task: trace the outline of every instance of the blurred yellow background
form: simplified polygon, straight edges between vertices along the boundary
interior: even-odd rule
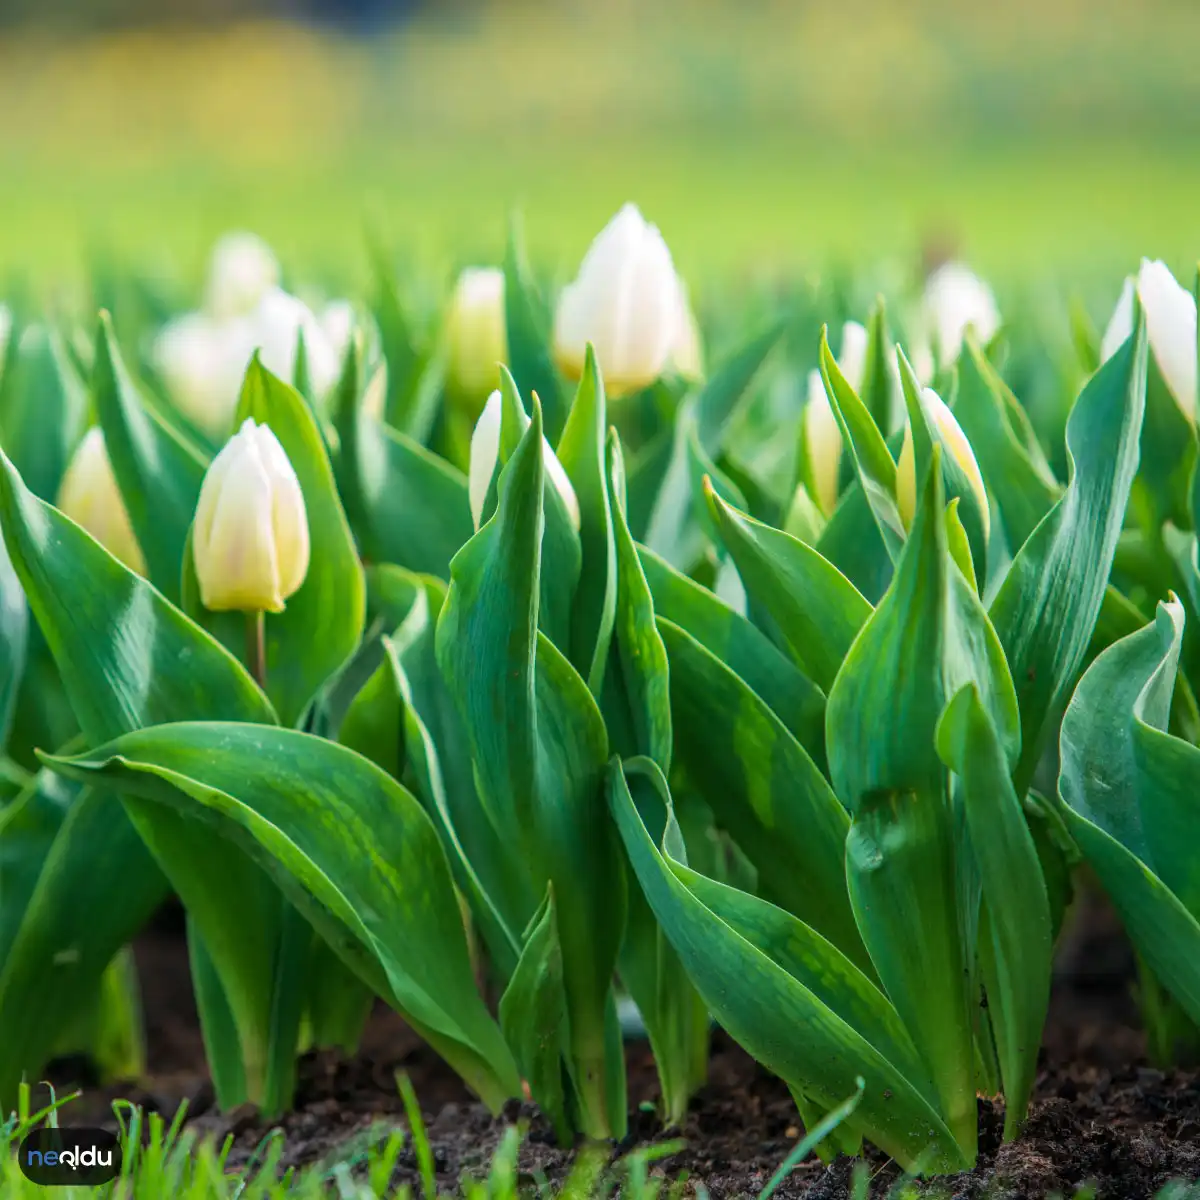
[[[281,19],[279,6],[260,6],[251,20],[233,0],[215,9],[173,0],[148,25],[134,0],[76,4],[73,23],[49,25],[40,5],[0,0],[0,275],[68,276],[99,246],[147,266],[174,260],[195,271],[214,235],[232,226],[255,229],[275,245],[284,260],[350,281],[366,270],[363,230],[369,224],[419,261],[496,260],[510,208],[521,206],[536,257],[570,263],[623,200],[634,199],[662,228],[684,270],[758,272],[915,254],[925,238],[949,240],[983,270],[1001,274],[1124,271],[1143,253],[1165,258],[1188,278],[1200,251],[1200,5],[1192,0],[1014,0],[1001,4],[853,0],[835,4],[698,0],[423,4],[400,23],[376,23],[369,34]]]

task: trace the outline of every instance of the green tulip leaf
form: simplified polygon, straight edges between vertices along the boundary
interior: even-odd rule
[[[368,760],[327,740],[272,726],[210,722],[184,722],[135,731],[84,755],[52,760],[55,769],[74,778],[139,799],[142,804],[202,822],[260,866],[368,985],[388,1000],[494,1109],[515,1092],[517,1080],[509,1051],[475,989],[448,863],[432,823],[412,795]],[[206,934],[205,947],[213,953],[214,940]]]
[[[553,359],[549,313],[535,283],[525,250],[523,227],[518,215],[514,213],[510,225],[504,265],[505,285],[504,289],[507,344],[511,373],[521,394],[537,394],[544,412],[546,434],[552,443],[556,443],[567,419],[568,406],[561,380]]]
[[[846,850],[847,877],[859,928],[884,986],[930,1067],[949,1123],[968,1157],[973,1156],[976,1134],[970,984],[974,898],[958,867],[962,852],[943,767],[935,750],[935,729],[948,700],[967,682],[976,683],[984,709],[995,723],[1006,760],[1014,760],[1020,744],[1014,688],[996,636],[975,593],[949,557],[945,537],[940,447],[934,447],[922,496],[891,587],[853,645],[830,692],[826,720],[831,778],[853,819]],[[947,982],[932,994],[927,983],[933,977]]]
[[[551,1123],[561,1144],[570,1144],[572,1134],[563,1079],[563,1052],[568,1040],[563,954],[558,934],[552,887],[548,887],[546,898],[527,931],[519,961],[499,1004],[499,1022],[533,1097]]]
[[[679,758],[692,785],[710,806],[719,824],[728,830],[758,871],[759,882],[771,899],[828,939],[868,974],[871,966],[859,936],[846,891],[844,849],[850,822],[846,812],[815,763],[771,709],[723,662],[683,630],[661,617],[658,624],[671,662],[671,699],[678,736]]]
[[[393,563],[412,571],[448,577],[450,559],[473,533],[466,479],[456,468],[411,438],[362,410],[358,384],[358,356],[351,350],[335,394],[334,422],[339,442],[337,481],[364,557],[374,562]]]
[[[21,583],[13,567],[4,540],[0,537],[0,749],[7,746],[18,696],[25,673],[29,647],[29,614]]]
[[[30,326],[23,330],[16,353],[5,373],[5,405],[0,414],[0,443],[33,494],[51,502],[55,500],[65,471],[86,427],[88,403],[86,388],[58,331],[46,327]]]
[[[750,596],[770,619],[772,639],[817,686],[828,691],[846,654],[871,611],[871,606],[842,574],[811,547],[734,509],[711,489],[707,492],[709,506],[722,540],[729,551]]]
[[[1004,648],[1017,687],[1021,719],[1022,755],[1013,779],[1018,795],[1023,795],[1033,777],[1052,718],[1065,704],[1091,640],[1100,611],[1138,460],[1138,439],[1145,402],[1146,336],[1143,321],[1129,340],[1088,382],[1075,405],[1067,424],[1067,447],[1072,469],[1066,491],[1022,546],[990,607],[990,616]]]
[[[604,388],[591,344],[587,346],[584,371],[556,451],[573,488],[580,508],[581,572],[573,603],[569,659],[587,681],[594,696],[600,695],[611,642],[617,602],[617,554],[606,468],[606,406]]]
[[[936,1171],[961,1169],[968,1163],[926,1092],[931,1091],[915,1051],[887,997],[830,944],[783,911],[697,875],[682,862],[678,828],[669,815],[661,850],[655,846],[639,813],[640,807],[669,802],[665,781],[652,763],[638,759],[623,766],[614,762],[609,770],[609,803],[645,897],[700,994],[721,1026],[759,1061],[824,1111],[833,1111],[863,1076],[863,1097],[853,1125],[904,1166]],[[635,802],[633,791],[650,795]]]
[[[990,492],[994,496],[1007,537],[1014,550],[1022,547],[1058,498],[1061,490],[1043,457],[1034,457],[1013,428],[1009,415],[1019,403],[972,336],[968,335],[957,369],[958,384],[953,413],[970,442]]]
[[[1014,1139],[1025,1117],[1036,1074],[1037,1056],[1049,1001],[1053,940],[1050,906],[1034,841],[1010,778],[1008,761],[994,725],[983,707],[974,684],[966,684],[943,712],[936,734],[939,756],[959,778],[958,798],[965,815],[970,844],[979,868],[987,917],[980,926],[987,943],[982,958],[991,1024],[996,1040],[1006,1102],[1005,1137]]]
[[[108,314],[102,312],[97,333],[92,383],[92,393],[105,444],[137,541],[144,554],[150,580],[172,603],[178,603],[185,547],[208,461],[202,450],[189,444],[144,403],[125,368]]]
[[[639,546],[638,553],[656,613],[684,630],[741,678],[765,703],[817,763],[824,765],[824,695],[757,627],[723,603],[713,593],[677,571],[651,551]]]

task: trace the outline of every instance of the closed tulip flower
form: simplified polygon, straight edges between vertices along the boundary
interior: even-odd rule
[[[465,401],[474,401],[475,407],[494,388],[498,377],[498,364],[507,360],[507,341],[505,307],[505,279],[502,269],[489,267],[463,269],[456,283],[446,320],[449,385],[455,396]]]
[[[808,397],[804,412],[805,436],[816,500],[822,512],[829,516],[837,505],[838,481],[843,445],[842,436],[819,370],[813,370],[808,377]],[[856,392],[861,391],[865,374],[868,337],[867,328],[856,322],[846,322],[843,327],[838,365],[847,381]]]
[[[577,381],[582,375],[587,344],[592,342],[609,396],[615,397],[650,385],[663,373],[680,341],[682,320],[679,281],[668,249],[657,228],[647,223],[635,205],[627,203],[595,239],[583,259],[577,278],[563,290],[557,307],[554,332],[555,357],[564,373]]]
[[[299,482],[283,448],[269,427],[248,419],[214,459],[202,483],[193,528],[194,563],[202,604],[213,611],[282,612],[288,599],[301,587],[307,573],[311,553],[305,505]]]
[[[919,345],[913,362],[921,360],[918,377],[925,379],[931,376],[934,363],[933,350],[938,365],[946,367],[954,363],[960,355],[966,330],[972,329],[981,344],[990,341],[1000,329],[1001,320],[994,296],[988,285],[962,263],[950,262],[937,269],[927,280],[922,305],[925,336],[932,340],[932,347]]]
[[[224,319],[244,315],[253,309],[267,290],[277,286],[281,280],[279,263],[268,245],[255,234],[236,232],[224,235],[217,243],[212,254],[206,291],[205,309],[213,318]]]
[[[1135,289],[1145,313],[1148,342],[1156,364],[1170,392],[1183,413],[1194,423],[1197,407],[1197,310],[1194,295],[1177,282],[1165,264],[1160,261],[1143,260],[1136,280],[1127,280],[1113,315],[1102,339],[1101,358],[1106,362],[1133,332],[1134,302]]]
[[[469,501],[475,529],[480,529],[484,506],[499,455],[502,413],[502,395],[497,389],[488,399],[471,436],[469,463]],[[568,476],[547,440],[543,436],[543,456],[546,473],[556,489],[576,530],[580,528],[580,512],[577,498]]]
[[[990,534],[990,513],[985,486],[974,452],[965,434],[949,408],[933,390],[926,388],[923,393],[926,411],[947,451],[966,475],[973,495],[980,508],[985,537]],[[915,513],[917,482],[915,475],[915,454],[910,425],[906,425],[904,439],[897,468],[897,504],[901,518],[906,528],[910,527]]]
[[[145,559],[136,538],[107,453],[103,431],[93,426],[85,435],[75,452],[62,479],[57,499],[57,507],[84,529],[113,555],[134,572],[144,575],[146,571]]]

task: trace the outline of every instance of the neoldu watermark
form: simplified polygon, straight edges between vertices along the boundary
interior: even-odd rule
[[[69,1128],[43,1128],[32,1131],[22,1142],[18,1152],[18,1161],[21,1171],[31,1182],[43,1186],[98,1186],[115,1179],[121,1168],[121,1147],[116,1134],[101,1129]]]

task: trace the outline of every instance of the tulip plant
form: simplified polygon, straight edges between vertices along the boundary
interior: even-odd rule
[[[1200,1017],[1200,910],[1186,830],[1197,787],[1197,656],[1184,632],[1198,605],[1194,302],[1152,263],[1131,283],[1103,340],[1079,328],[1085,377],[1065,424],[1065,458],[1045,446],[1005,379],[1006,334],[990,289],[959,263],[937,269],[906,323],[911,356],[896,346],[884,307],[844,311],[836,360],[812,296],[769,318],[707,373],[687,292],[660,232],[627,205],[596,239],[551,311],[513,230],[503,268],[467,268],[432,325],[382,268],[369,321],[338,303],[318,313],[281,289],[278,264],[258,241],[239,236],[218,247],[202,307],[137,341],[102,314],[93,342],[0,324],[0,638],[5,766],[0,785],[0,1106],[57,1051],[119,1044],[112,1070],[138,1065],[130,941],[170,893],[183,902],[198,1009],[219,1104],[287,1108],[303,1047],[354,1048],[374,997],[394,1007],[492,1109],[529,1093],[562,1137],[621,1138],[627,1114],[623,1033],[635,1008],[659,1068],[664,1120],[678,1122],[702,1080],[713,1021],[789,1085],[806,1126],[848,1113],[819,1148],[827,1156],[872,1142],[914,1172],[960,1171],[976,1160],[976,1095],[1005,1095],[1007,1137],[1017,1136],[1030,1101],[1057,937],[1081,856],[1111,894],[1139,951],[1148,1025],[1166,1054]]]

